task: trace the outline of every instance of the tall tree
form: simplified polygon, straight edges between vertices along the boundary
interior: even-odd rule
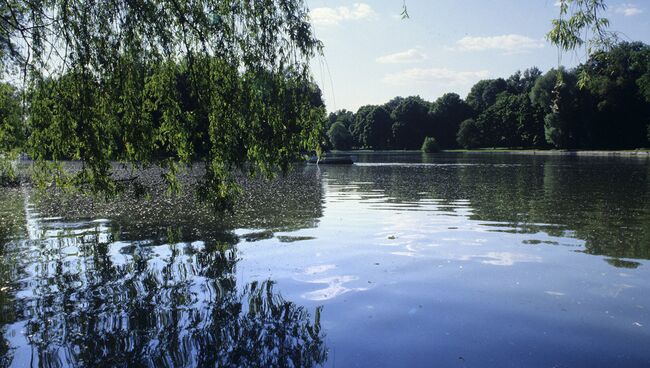
[[[331,143],[333,148],[339,150],[347,150],[351,148],[353,140],[351,134],[346,126],[341,122],[337,122],[332,125],[327,134]]]
[[[483,126],[483,134],[485,135],[483,143],[488,146],[511,147],[530,147],[543,145],[544,141],[544,127],[542,119],[543,115],[535,110],[527,94],[516,94],[502,93],[497,99],[496,103],[484,111],[478,118],[478,124]]]
[[[395,109],[404,99],[404,97],[398,96],[396,96],[389,101],[383,105],[386,110],[390,113],[392,113]]]
[[[327,131],[335,122],[340,122],[344,124],[349,130],[354,123],[354,112],[344,109],[329,113],[328,118],[328,125],[325,127]]]
[[[647,146],[648,142],[646,138],[647,125],[650,121],[650,103],[646,98],[642,89],[644,76],[650,69],[650,46],[638,42],[634,43],[623,42],[618,44],[607,51],[597,51],[582,65],[577,70],[578,75],[584,72],[590,75],[584,87],[584,93],[588,93],[591,106],[588,107],[589,117],[584,128],[589,132],[588,146],[598,148],[635,148]]]
[[[399,149],[420,149],[426,133],[430,130],[432,125],[429,113],[429,104],[418,96],[412,96],[402,100],[393,111],[391,115],[394,122],[392,129],[393,133],[393,147]]]
[[[546,142],[558,148],[577,148],[580,144],[580,129],[583,119],[581,115],[582,103],[575,73],[570,72],[562,68],[557,70],[552,69],[538,79],[530,93],[531,103],[544,114],[544,125]]]
[[[367,121],[368,121],[367,116],[378,106],[374,105],[365,105],[360,107],[354,115],[354,124],[350,130],[352,134],[355,146],[363,147],[363,137]]]
[[[390,115],[383,106],[377,106],[368,112],[360,123],[362,125],[358,128],[361,129],[359,140],[360,145],[366,148],[377,149],[388,149],[391,143],[392,133],[391,129],[393,122]]]
[[[462,122],[457,133],[457,141],[459,145],[467,149],[472,149],[477,148],[481,146],[483,142],[482,141],[484,134],[481,128],[474,119],[468,119]]]
[[[473,110],[466,102],[462,100],[458,94],[452,93],[447,93],[440,97],[432,105],[431,113],[433,126],[432,127],[433,136],[441,147],[445,149],[453,148],[457,148],[458,144],[456,138],[457,133],[460,127],[461,122],[473,116]]]
[[[515,94],[525,94],[529,93],[532,89],[537,79],[543,74],[539,68],[535,67],[526,69],[523,73],[520,71],[516,72],[506,80],[508,87],[509,92]]]
[[[508,89],[508,84],[503,78],[496,78],[498,79],[481,80],[472,87],[465,101],[474,109],[475,113],[479,114],[495,103],[498,95]]]

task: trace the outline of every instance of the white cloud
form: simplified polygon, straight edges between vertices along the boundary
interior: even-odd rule
[[[643,11],[642,9],[632,4],[622,4],[614,9],[615,12],[621,14],[625,16],[633,16],[642,13]]]
[[[383,64],[409,63],[415,63],[423,61],[427,59],[427,55],[417,49],[410,49],[405,51],[382,56],[376,59],[377,62]]]
[[[351,7],[343,6],[335,8],[323,7],[316,8],[311,10],[309,15],[311,20],[314,25],[323,26],[332,26],[337,25],[344,21],[350,21],[368,19],[372,19],[377,17],[377,13],[373,10],[371,6],[365,3],[355,3]]]
[[[447,86],[471,84],[481,79],[485,79],[489,76],[489,72],[485,70],[477,71],[455,71],[444,68],[412,68],[395,73],[389,74],[383,78],[383,82],[388,84],[399,85],[426,84],[436,83]]]
[[[457,41],[454,50],[463,51],[478,51],[495,50],[502,51],[509,54],[522,52],[543,48],[545,45],[544,41],[540,39],[534,39],[526,36],[514,34],[508,34],[510,35],[488,36],[483,37],[479,36],[475,37],[469,36],[464,37]]]

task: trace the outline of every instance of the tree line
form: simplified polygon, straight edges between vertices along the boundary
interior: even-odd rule
[[[650,146],[650,46],[639,42],[621,42],[607,50],[594,52],[587,61],[572,69],[558,68],[543,72],[535,67],[516,72],[506,79],[500,78],[478,81],[464,100],[456,93],[448,93],[430,103],[417,96],[395,98],[382,105],[368,105],[360,107],[356,113],[343,109],[329,114],[325,127],[330,149],[420,149],[426,137],[433,137],[442,149],[506,147],[529,148],[590,149],[632,149]]]

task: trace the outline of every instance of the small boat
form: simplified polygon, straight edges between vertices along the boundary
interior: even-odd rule
[[[310,156],[307,163],[320,165],[324,164],[329,165],[350,165],[354,163],[351,156],[345,156],[329,156],[321,157],[320,159],[316,156]]]

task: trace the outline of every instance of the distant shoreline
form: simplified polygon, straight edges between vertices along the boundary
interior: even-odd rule
[[[455,150],[443,150],[439,153],[464,154],[496,154],[519,155],[561,156],[592,157],[633,157],[650,158],[650,149],[626,150],[556,150],[498,149],[480,149],[470,150],[459,149]],[[414,150],[362,150],[332,151],[335,154],[349,154],[362,153],[383,154],[416,153],[422,151]]]
[[[502,154],[525,155],[535,155],[558,156],[574,156],[597,157],[643,157],[650,158],[650,150],[624,150],[620,151],[600,150],[450,150],[444,152],[449,153],[456,152],[460,153],[481,154]]]

